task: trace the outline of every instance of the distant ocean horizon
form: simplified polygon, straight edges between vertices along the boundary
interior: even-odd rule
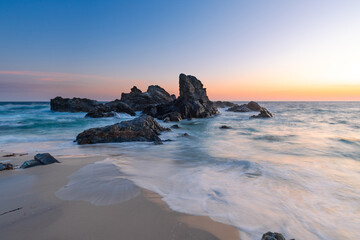
[[[90,145],[78,145],[73,142],[77,135],[85,129],[109,125],[121,121],[133,119],[133,116],[121,113],[114,117],[96,119],[84,117],[86,113],[51,112],[49,101],[23,102],[0,102],[0,150],[11,152],[48,152],[56,156],[89,156],[104,155],[109,157],[102,163],[118,169],[139,186],[158,193],[173,210],[190,214],[208,216],[217,221],[237,227],[241,234],[241,239],[260,239],[263,233],[270,229],[298,239],[319,239],[323,240],[356,239],[360,234],[360,103],[355,101],[259,101],[260,104],[270,110],[275,116],[270,119],[249,119],[255,112],[243,113],[230,112],[220,108],[220,115],[204,119],[184,120],[177,124],[181,127],[160,135],[162,140],[171,139],[162,145],[144,142],[118,143]],[[173,124],[159,121],[162,126],[169,127]],[[231,129],[219,129],[223,125],[231,127]],[[247,101],[232,101],[245,104]],[[183,137],[183,133],[188,133],[189,137]]]

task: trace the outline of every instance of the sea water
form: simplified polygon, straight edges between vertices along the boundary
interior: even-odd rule
[[[357,239],[360,235],[360,102],[264,102],[259,103],[275,114],[273,119],[249,119],[254,113],[234,113],[221,108],[218,116],[205,119],[184,120],[178,124],[180,128],[164,133],[159,137],[171,140],[162,145],[140,142],[88,145],[80,146],[73,142],[77,134],[88,128],[108,125],[134,118],[126,114],[120,114],[112,118],[93,119],[84,117],[86,113],[62,113],[50,111],[49,103],[0,103],[0,150],[19,152],[49,152],[55,155],[103,155],[108,156],[106,160],[83,168],[69,178],[75,188],[68,188],[66,195],[61,195],[61,188],[58,196],[67,199],[86,200],[98,205],[115,203],[135,195],[139,191],[133,186],[124,184],[127,179],[139,186],[158,193],[172,209],[184,213],[207,216],[217,221],[232,225],[239,229],[242,239],[260,239],[263,233],[269,231],[282,232],[287,238],[306,239]],[[113,192],[94,187],[94,178],[123,197],[115,200]],[[87,187],[93,191],[78,195],[79,183],[82,188]],[[173,124],[160,121],[161,126],[169,127]],[[223,125],[231,126],[231,129],[219,129]],[[102,198],[93,198],[96,194]],[[188,133],[188,138],[182,135]]]

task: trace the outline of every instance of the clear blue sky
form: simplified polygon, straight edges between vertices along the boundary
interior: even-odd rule
[[[178,76],[181,72],[197,76],[206,86],[211,97],[215,99],[255,99],[278,100],[292,98],[281,94],[299,89],[304,89],[297,98],[312,99],[308,92],[310,87],[318,88],[325,84],[331,88],[343,87],[344,91],[348,88],[360,88],[360,73],[358,65],[360,58],[360,1],[269,1],[185,1],[79,1],[53,0],[33,1],[0,0],[0,100],[46,100],[57,95],[90,97],[100,99],[114,99],[133,85],[137,85],[144,90],[150,84],[160,84],[173,93],[177,94]],[[352,91],[349,95],[360,97],[360,93]]]

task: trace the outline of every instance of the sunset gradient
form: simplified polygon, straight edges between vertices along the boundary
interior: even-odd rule
[[[150,84],[157,84],[178,96],[178,74],[183,73],[194,75],[204,83],[211,99],[217,100],[318,101],[360,101],[360,1],[322,1],[126,1],[0,1],[1,52],[0,57],[0,101],[46,100],[59,95],[67,97],[75,96],[109,100],[120,98],[121,92],[127,92],[134,84],[144,91]]]

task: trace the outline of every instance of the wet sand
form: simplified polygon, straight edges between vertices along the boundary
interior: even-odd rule
[[[228,240],[239,239],[239,234],[236,228],[216,222],[207,217],[187,215],[173,211],[163,202],[158,194],[142,189],[136,197],[125,202],[102,206],[97,206],[85,201],[65,201],[56,197],[55,192],[68,183],[68,176],[75,172],[85,165],[104,160],[104,156],[93,157],[75,156],[55,156],[61,163],[25,169],[18,169],[0,172],[0,187],[1,191],[0,202],[0,225],[1,239],[7,240],[16,239],[125,239],[137,240],[188,239],[224,239]],[[33,154],[23,156],[7,157],[0,157],[0,162],[8,162],[19,166],[23,161],[33,159]],[[1,156],[8,153],[0,152]]]

